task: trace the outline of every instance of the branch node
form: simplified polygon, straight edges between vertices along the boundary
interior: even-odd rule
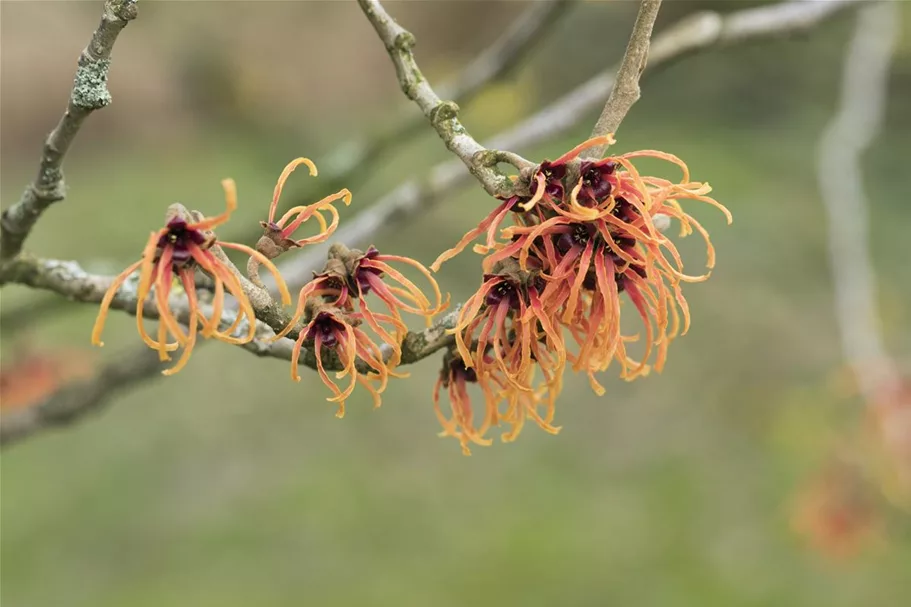
[[[114,15],[118,18],[124,21],[130,21],[134,19],[138,16],[138,11],[137,0],[113,0],[111,7]]]
[[[496,150],[483,149],[475,153],[472,158],[472,163],[482,167],[491,168],[495,167],[499,162],[499,156]]]
[[[410,53],[416,44],[416,40],[413,34],[406,30],[402,30],[395,38],[394,44],[394,48],[401,51]]]
[[[440,127],[443,122],[456,119],[460,110],[459,106],[454,101],[443,101],[431,110],[430,115],[430,122],[436,127]]]

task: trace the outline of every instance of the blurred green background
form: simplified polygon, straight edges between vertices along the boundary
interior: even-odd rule
[[[815,180],[815,145],[834,108],[853,17],[846,15],[805,36],[710,52],[689,58],[650,79],[619,135],[618,149],[658,148],[680,155],[736,217],[730,228],[711,208],[689,207],[712,233],[719,260],[711,281],[688,287],[694,329],[672,345],[666,372],[632,383],[606,377],[607,396],[595,398],[583,377],[569,377],[556,414],[563,431],[555,438],[527,425],[518,441],[460,455],[456,440],[440,439],[430,400],[438,356],[410,368],[412,378],[392,382],[378,411],[359,393],[338,421],[315,372],[294,385],[285,364],[220,344],[201,348],[185,371],[119,396],[108,410],[67,429],[39,435],[2,454],[2,602],[4,606],[491,605],[901,605],[911,590],[911,523],[883,502],[876,504],[885,538],[853,559],[835,561],[811,549],[790,529],[794,498],[837,448],[866,449],[857,437],[865,415],[840,356],[826,253],[824,218]],[[115,104],[90,118],[65,163],[69,197],[46,215],[27,245],[43,255],[77,259],[95,272],[115,272],[138,256],[146,235],[174,200],[212,213],[222,207],[219,179],[232,175],[238,183],[242,205],[223,236],[250,234],[265,213],[275,178],[287,160],[301,154],[328,168],[340,143],[378,133],[403,104],[388,58],[353,2],[146,2],[118,42],[110,77]],[[2,202],[9,206],[33,174],[42,138],[60,116],[77,56],[99,18],[98,2],[2,2]],[[911,280],[907,162],[911,137],[911,3],[902,2],[903,38],[892,68],[886,128],[864,160],[883,325],[890,349],[906,367],[911,353]],[[630,2],[582,2],[554,27],[519,70],[465,107],[464,122],[480,140],[507,128],[620,57],[637,6]],[[456,72],[527,6],[519,2],[396,2],[387,6],[418,38],[418,60],[435,83]],[[491,203],[473,183],[404,227],[377,234],[376,246],[429,262],[485,214]],[[448,154],[428,127],[424,135],[358,177],[349,218],[410,175],[420,175]],[[27,333],[39,348],[86,347],[95,307],[73,304],[69,312],[43,320]],[[474,291],[479,259],[468,252],[445,266],[438,279],[457,301]],[[131,318],[114,314],[99,358],[112,357],[138,344]],[[518,152],[529,158],[555,157],[585,138],[597,116],[591,115],[559,140]],[[730,11],[751,2],[668,2],[656,29],[699,7]],[[2,306],[21,305],[45,295],[6,286]],[[305,177],[292,177],[285,204],[311,189]],[[702,261],[695,241],[686,246],[694,271]],[[5,339],[4,360],[16,360],[13,340]]]

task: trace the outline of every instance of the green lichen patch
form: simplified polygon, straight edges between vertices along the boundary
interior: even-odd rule
[[[107,76],[110,63],[108,58],[95,61],[87,62],[78,66],[71,98],[74,105],[87,110],[94,110],[102,108],[110,104],[113,99],[107,87]]]

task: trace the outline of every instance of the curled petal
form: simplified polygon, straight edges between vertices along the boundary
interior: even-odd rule
[[[115,277],[107,291],[106,291],[101,303],[99,312],[94,325],[91,338],[92,344],[101,347],[105,344],[101,341],[101,337],[109,308],[116,294],[120,287],[126,280],[144,261],[139,260],[125,269],[125,270]]]
[[[288,164],[283,170],[275,186],[269,212],[269,222],[273,222],[276,209],[285,183],[293,171],[302,164],[305,164],[309,170],[310,176],[317,176],[318,172],[317,168],[313,162],[306,158],[299,157]]]
[[[461,240],[452,248],[444,252],[431,264],[430,269],[434,272],[438,272],[443,263],[459,254],[468,244],[480,235],[491,228],[495,230],[507,215],[513,203],[512,200],[507,200],[496,208],[474,229],[465,234]]]
[[[177,363],[171,368],[162,371],[162,375],[172,375],[180,371],[188,362],[196,341],[197,328],[198,322],[197,314],[198,308],[194,277],[192,271],[185,268],[180,271],[180,278],[188,298],[189,308],[189,333],[186,341],[183,345],[183,351]]]
[[[198,222],[187,224],[187,229],[203,232],[210,230],[228,221],[231,215],[237,207],[237,200],[236,185],[233,179],[225,179],[221,182],[224,190],[226,202],[226,208],[224,212],[216,216],[210,218],[206,218]]]

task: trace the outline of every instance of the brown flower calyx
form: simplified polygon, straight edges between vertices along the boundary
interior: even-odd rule
[[[514,258],[507,258],[496,262],[493,266],[492,271],[485,275],[485,279],[496,277],[503,277],[507,282],[519,287],[524,291],[533,288],[542,288],[542,279],[540,270],[536,269],[523,269],[519,261]]]
[[[477,377],[476,370],[472,367],[466,366],[460,355],[454,347],[451,347],[446,350],[442,359],[442,366],[440,370],[439,377],[443,387],[448,388],[454,380],[456,381],[460,380],[464,382],[473,383],[477,382]]]
[[[302,246],[296,241],[282,235],[282,228],[274,222],[268,222],[260,221],[260,225],[264,228],[264,232],[257,242],[255,248],[269,259],[274,259],[282,254],[292,248],[299,248]]]

